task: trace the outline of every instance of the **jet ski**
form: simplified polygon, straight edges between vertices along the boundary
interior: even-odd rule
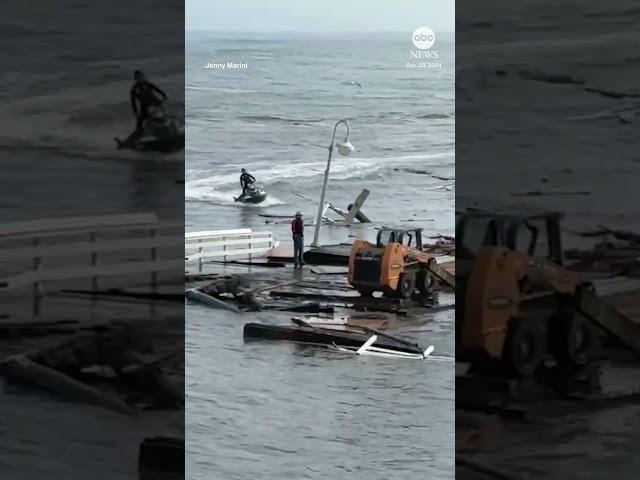
[[[159,138],[144,136],[133,141],[116,139],[118,149],[127,149],[142,152],[147,152],[172,153],[180,151],[185,148],[185,135],[184,133],[173,136]]]
[[[149,117],[143,125],[143,135],[133,132],[127,139],[123,140],[116,137],[117,149],[128,149],[138,151],[150,151],[164,153],[173,153],[184,149],[185,145],[185,136],[184,129],[178,117],[166,114],[163,108],[159,107],[149,112]]]
[[[245,194],[233,199],[237,202],[253,204],[257,204],[263,202],[268,196],[266,192],[260,188],[252,184],[246,187]]]

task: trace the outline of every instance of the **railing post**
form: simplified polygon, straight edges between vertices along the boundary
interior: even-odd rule
[[[152,289],[153,293],[157,293],[158,289],[158,274],[156,270],[152,270],[151,277]],[[155,246],[151,248],[151,261],[156,262],[158,258],[157,252],[157,248]],[[155,238],[158,232],[154,229],[150,229],[150,237]]]
[[[223,247],[223,251],[226,252],[227,248],[226,247],[226,243],[225,243],[227,239],[226,236],[222,236],[221,238],[222,238]],[[223,261],[225,262],[227,261],[227,257],[225,254],[223,257]]]
[[[252,248],[252,242],[253,238],[252,234],[249,234],[248,238],[249,242],[248,244],[249,254],[249,259],[250,263],[252,259],[252,252],[251,254]]]
[[[98,253],[94,250],[91,254],[91,266],[96,267],[98,263]],[[98,276],[93,274],[92,279],[92,290],[96,292],[99,288]],[[96,232],[90,233],[90,241],[95,244],[97,238]]]
[[[199,257],[198,262],[198,272],[201,273],[202,273],[203,269],[203,258],[201,257]],[[203,253],[203,247],[200,246],[198,250],[198,253],[201,254]],[[200,244],[202,243],[202,239],[198,239],[198,244]]]
[[[39,280],[33,283],[33,316],[36,317],[40,315],[41,311],[41,304],[42,298],[44,294],[42,284]],[[42,269],[42,259],[39,255],[33,258],[33,270],[37,272]],[[34,247],[38,247],[40,243],[38,238],[34,238],[32,243]]]

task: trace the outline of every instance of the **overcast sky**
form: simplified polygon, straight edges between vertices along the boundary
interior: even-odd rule
[[[455,0],[185,0],[185,30],[231,31],[246,32],[327,32],[331,31],[364,33],[369,32],[397,32],[412,31],[421,26],[429,27],[436,32],[454,32]]]

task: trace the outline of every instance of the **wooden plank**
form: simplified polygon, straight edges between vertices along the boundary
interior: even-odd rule
[[[173,230],[178,230],[183,233],[184,224],[173,222],[159,222],[157,223],[149,223],[125,225],[120,225],[86,228],[45,231],[41,232],[20,234],[16,233],[5,237],[0,236],[0,242],[30,242],[37,238],[42,243],[46,243],[53,239],[87,237],[91,234],[99,235],[104,237],[108,235],[114,235],[123,236],[123,234],[134,235],[144,232],[149,232],[154,231],[158,233]]]
[[[355,218],[368,196],[370,192],[366,189],[363,189],[359,196],[357,198],[344,220],[344,223],[351,224]]]
[[[190,262],[195,260],[202,259],[218,257],[234,256],[245,255],[253,255],[265,253],[271,251],[272,247],[268,246],[269,247],[263,247],[248,249],[222,250],[213,251],[205,252],[201,252],[185,256],[185,262]]]
[[[185,240],[190,240],[194,239],[216,237],[225,236],[242,235],[246,234],[250,235],[255,233],[251,229],[247,228],[247,229],[216,230],[207,231],[191,232],[185,233]]]
[[[206,294],[196,289],[191,289],[185,292],[185,297],[193,301],[196,301],[214,308],[219,309],[223,309],[238,314],[242,314],[242,311],[240,310],[234,305],[225,301]]]
[[[348,274],[348,270],[343,267],[327,266],[314,266],[309,269],[312,273],[320,275],[342,275],[346,276]]]
[[[325,202],[322,213],[322,218],[325,218],[327,212],[329,208],[329,202]]]
[[[84,231],[112,227],[124,227],[145,224],[151,225],[160,222],[155,213],[145,213],[143,214],[111,215],[103,216],[79,217],[71,217],[24,221],[15,222],[7,224],[0,224],[0,237],[9,237],[17,235],[23,236],[27,234],[34,236],[41,234],[61,233],[67,231]]]
[[[450,261],[448,262],[438,263],[440,266],[452,275],[455,276],[456,272],[456,262],[454,261]]]
[[[317,247],[311,248],[309,252],[322,255],[325,254],[330,255],[343,256],[348,258],[350,254],[352,246],[351,244],[335,244],[333,245],[325,245]]]
[[[92,242],[87,241],[74,243],[67,243],[59,245],[4,249],[0,253],[0,261],[8,261],[28,259],[39,257],[49,257],[110,252],[126,250],[146,249],[177,246],[181,245],[183,239],[182,235],[175,235],[173,236],[161,236],[120,240],[103,240]]]
[[[120,399],[104,393],[93,387],[78,381],[50,367],[35,362],[25,356],[16,356],[3,361],[2,368],[5,374],[52,390],[66,398],[92,403],[110,408],[117,412],[129,415],[133,415],[135,411]]]
[[[195,249],[213,247],[221,247],[233,245],[243,245],[256,244],[273,243],[272,237],[267,238],[252,238],[233,240],[212,240],[204,242],[185,245],[185,249]]]
[[[640,323],[629,317],[622,311],[616,307],[614,299],[605,298],[603,299],[590,292],[584,291],[580,297],[579,308],[585,315],[635,351],[636,353],[640,354]]]
[[[429,264],[430,271],[440,278],[441,281],[450,286],[455,288],[455,275],[450,272],[444,265],[447,264],[439,264],[433,261],[432,260]]]
[[[27,272],[0,280],[0,292],[8,291],[22,287],[28,286],[38,282],[57,280],[65,280],[83,278],[114,276],[133,274],[141,274],[184,269],[184,259],[178,260],[139,261],[119,263],[107,265],[102,265],[78,267],[63,267],[51,269],[46,269]]]
[[[329,204],[328,207],[332,210],[340,215],[344,218],[346,218],[348,214],[348,213],[336,207],[331,204]]]
[[[434,259],[435,258],[437,263],[440,264],[444,265],[452,263],[455,263],[455,256],[449,255],[437,255],[438,254],[434,255]]]
[[[603,300],[616,309],[622,314],[629,319],[629,321],[635,324],[640,324],[640,290],[635,290],[635,291],[620,293],[604,297]]]
[[[267,252],[267,258],[270,260],[289,260],[293,259],[293,246],[289,244],[281,244],[276,246],[275,246]]]

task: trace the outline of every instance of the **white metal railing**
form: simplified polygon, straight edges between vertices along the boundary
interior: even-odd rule
[[[45,283],[90,278],[93,289],[97,289],[100,277],[122,277],[128,275],[150,274],[152,288],[157,290],[159,273],[184,269],[184,262],[176,253],[165,259],[159,258],[158,248],[178,248],[182,240],[183,224],[160,222],[155,214],[92,216],[17,222],[0,225],[0,295],[32,286],[34,316],[39,314]],[[131,257],[136,251],[136,258]],[[111,259],[104,258],[108,254]]]
[[[185,233],[185,263],[198,262],[198,272],[202,272],[204,264],[207,259],[217,259],[221,258],[226,261],[228,257],[246,257],[250,259],[256,255],[264,255],[280,243],[275,241],[271,232],[255,232],[250,229],[236,229],[232,230],[205,231]]]

